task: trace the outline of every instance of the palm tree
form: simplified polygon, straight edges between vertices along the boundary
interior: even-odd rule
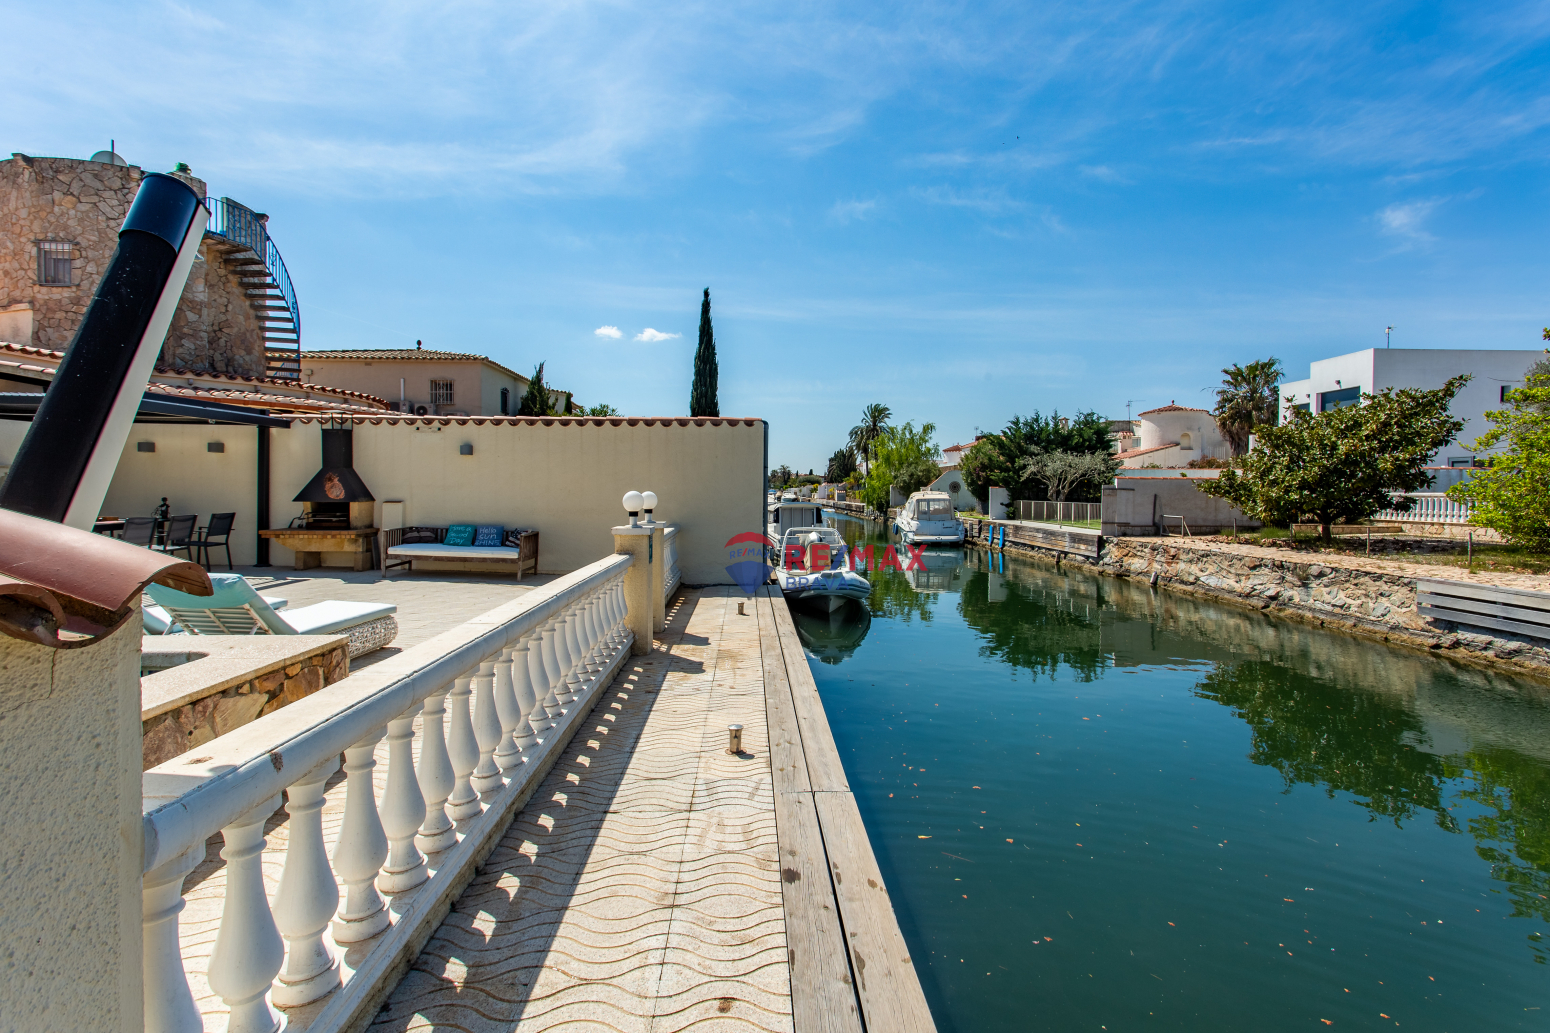
[[[1223,386],[1217,390],[1217,404],[1213,414],[1221,432],[1228,442],[1234,456],[1243,455],[1247,450],[1249,436],[1257,426],[1276,424],[1279,407],[1278,385],[1284,374],[1279,360],[1272,357],[1242,365],[1235,364],[1223,369]]]
[[[825,478],[828,483],[838,483],[844,481],[856,468],[856,462],[855,451],[851,446],[834,451],[828,462]]]
[[[869,462],[873,457],[873,444],[887,426],[892,413],[889,407],[880,403],[873,403],[864,407],[862,423],[850,430],[849,437],[850,446],[859,457]]]

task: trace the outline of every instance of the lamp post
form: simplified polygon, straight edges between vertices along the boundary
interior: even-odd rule
[[[1386,341],[1385,349],[1391,347],[1391,336],[1393,327],[1388,325],[1385,329]]]

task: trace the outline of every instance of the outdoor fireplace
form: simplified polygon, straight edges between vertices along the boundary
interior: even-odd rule
[[[349,566],[358,571],[370,569],[375,563],[373,549],[378,534],[374,524],[374,497],[353,467],[353,430],[348,428],[326,428],[321,431],[321,467],[293,501],[301,503],[303,512],[286,529],[261,531],[260,535],[295,551],[295,567],[299,570],[322,565]]]

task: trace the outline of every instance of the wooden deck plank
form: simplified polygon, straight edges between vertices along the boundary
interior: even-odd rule
[[[812,793],[775,793],[775,805],[792,999],[791,1004],[795,1033],[860,1033],[863,1028],[838,910],[831,883],[822,834]]]
[[[772,601],[779,641],[785,660],[786,671],[796,713],[811,787],[814,792],[849,791],[849,785],[825,712],[789,611],[782,597],[775,596]]]
[[[803,752],[784,656],[779,641],[770,593],[772,589],[765,587],[753,601],[758,620],[772,773],[775,792],[805,792],[810,790],[807,766]]]
[[[869,1030],[887,1030],[891,1033],[927,1033],[936,1029],[854,799],[851,793],[814,793],[814,799],[820,822],[834,889],[840,907],[858,994]]]

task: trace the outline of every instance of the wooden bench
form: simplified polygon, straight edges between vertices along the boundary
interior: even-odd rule
[[[515,568],[518,579],[528,573],[538,573],[539,532],[533,529],[513,528],[505,530],[502,543],[500,547],[450,546],[444,544],[449,527],[415,526],[380,531],[380,552],[383,576],[387,578],[389,570],[406,566],[412,571],[415,560],[480,567]]]
[[[1550,593],[1492,586],[1456,581],[1417,578],[1417,611],[1423,617],[1543,639],[1550,640]]]

